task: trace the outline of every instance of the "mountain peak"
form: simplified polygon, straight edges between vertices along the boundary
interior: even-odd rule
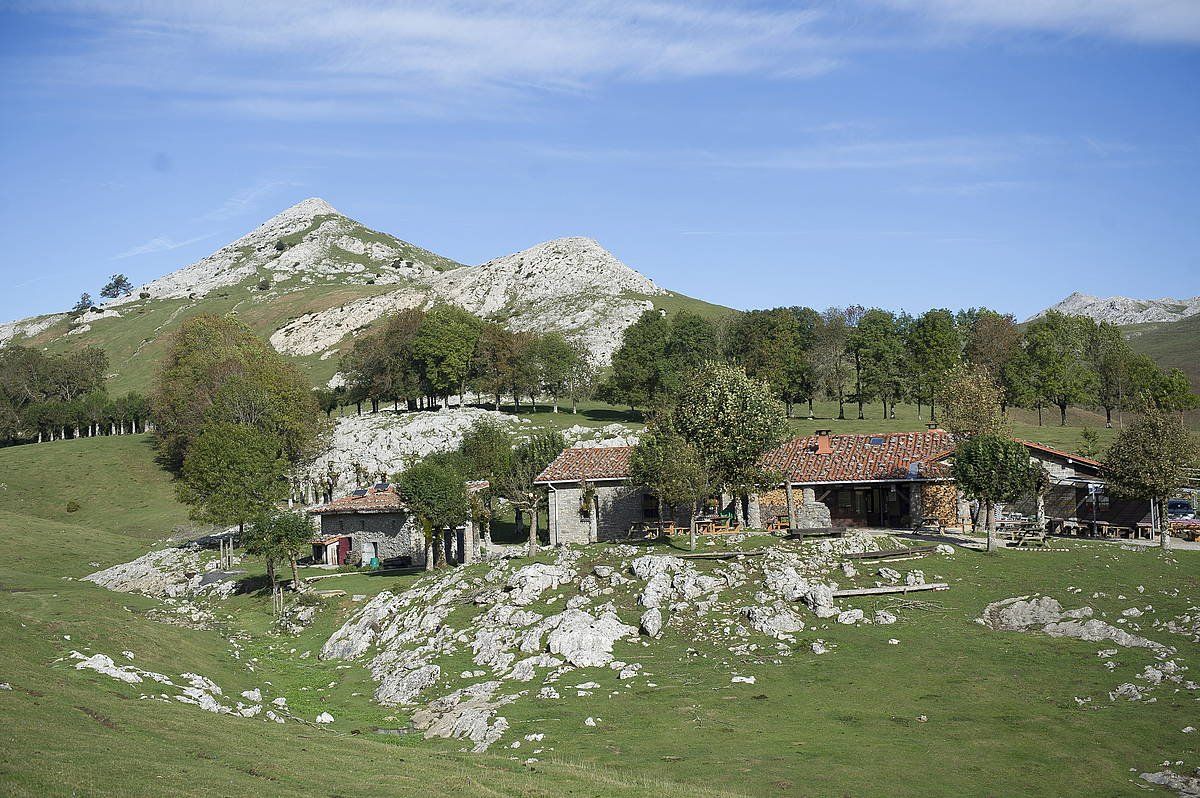
[[[1068,315],[1082,316],[1119,325],[1125,325],[1155,322],[1170,322],[1200,314],[1200,297],[1181,299],[1166,298],[1153,300],[1144,300],[1121,296],[1097,297],[1077,291],[1054,305],[1030,317],[1029,321],[1039,318],[1052,310]]]
[[[310,220],[316,216],[327,215],[341,215],[334,207],[324,200],[318,197],[309,197],[289,207],[267,220],[261,227],[273,226],[297,220]]]

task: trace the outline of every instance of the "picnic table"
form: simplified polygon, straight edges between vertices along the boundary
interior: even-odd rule
[[[711,515],[702,515],[696,517],[696,525],[697,533],[702,534],[715,534],[728,533],[739,529],[740,525],[732,522],[727,516],[720,514],[713,514]]]

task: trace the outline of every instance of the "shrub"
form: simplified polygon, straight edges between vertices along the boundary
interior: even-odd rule
[[[281,252],[285,251],[288,247],[285,241],[278,239],[275,244],[274,247],[276,251]]]
[[[76,512],[80,510],[80,505],[76,500],[71,500],[67,502],[65,509],[67,513],[72,513]]]
[[[139,293],[139,298],[144,300],[150,298],[150,293],[145,291],[143,291]]]
[[[256,288],[260,291],[265,291],[269,290],[271,286],[271,281],[267,278],[262,278],[258,283]]]

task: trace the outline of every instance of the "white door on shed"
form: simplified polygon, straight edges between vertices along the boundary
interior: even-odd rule
[[[366,565],[370,563],[371,559],[377,556],[377,542],[364,542],[362,549],[362,564]]]

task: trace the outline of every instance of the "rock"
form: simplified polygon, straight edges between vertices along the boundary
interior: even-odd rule
[[[561,584],[571,581],[574,576],[573,570],[563,566],[534,563],[518,569],[509,579],[506,585],[511,589],[510,600],[517,605],[527,605],[536,600],[545,590],[558,588]]]
[[[845,578],[853,578],[858,575],[858,571],[852,563],[847,561],[841,564],[841,569]]]
[[[948,544],[938,544],[935,548],[935,553],[945,555],[952,556],[955,554],[955,550],[953,546]]]
[[[898,639],[892,638],[887,641],[889,645],[897,645],[901,642]]]
[[[426,664],[412,670],[401,672],[392,671],[385,674],[383,679],[374,694],[375,699],[386,706],[413,704],[422,690],[435,684],[441,676],[441,668],[434,664]]]
[[[753,606],[744,608],[742,612],[749,622],[752,628],[762,633],[775,637],[802,631],[805,627],[803,620],[793,612],[785,608],[769,606]]]
[[[140,683],[144,680],[139,670],[129,666],[117,666],[109,656],[102,654],[96,654],[86,658],[74,651],[72,655],[77,655],[81,660],[75,664],[76,670],[88,669],[126,683]]]
[[[877,572],[880,577],[886,579],[894,581],[901,579],[901,574],[897,571],[891,568],[885,567],[880,567]]]
[[[923,571],[919,570],[913,570],[908,573],[905,578],[906,585],[912,586],[915,585],[921,585],[925,584],[925,577]]]
[[[660,572],[650,577],[645,588],[639,596],[638,601],[642,606],[649,608],[656,608],[669,605],[672,594],[672,577],[668,573]]]
[[[597,578],[604,579],[608,579],[612,577],[616,570],[611,566],[597,564],[593,566],[593,573]]]
[[[820,618],[825,618],[837,615],[838,611],[833,602],[833,594],[836,586],[823,584],[813,584],[802,597],[805,604]]]
[[[603,666],[612,660],[612,647],[616,640],[637,634],[638,630],[621,622],[615,614],[607,613],[597,618],[582,610],[568,609],[562,613],[559,621],[548,637],[548,647],[551,653],[561,655],[575,667]]]
[[[651,637],[659,637],[663,624],[662,612],[659,608],[654,607],[646,610],[641,616],[640,621],[640,629],[647,635]]]
[[[111,590],[121,592],[135,592],[160,598],[176,598],[207,594],[223,597],[231,594],[234,588],[233,577],[219,574],[215,578],[206,571],[206,556],[198,546],[191,545],[152,551],[132,561],[114,566],[88,575],[84,579]]]
[[[322,712],[315,718],[315,722],[319,724],[328,724],[334,722],[334,717],[330,713],[326,712]]]
[[[1131,607],[1123,611],[1121,614],[1124,617],[1131,618],[1135,618],[1143,616],[1143,611],[1139,608],[1135,607]]]
[[[877,610],[874,615],[874,623],[881,625],[888,625],[893,624],[897,621],[897,617],[891,612],[884,610]]]
[[[1142,780],[1176,791],[1181,798],[1197,798],[1200,794],[1200,778],[1184,776],[1165,769],[1164,770],[1152,773],[1143,773],[1139,775]]]
[[[590,727],[594,727],[597,725],[597,721],[592,717],[588,716],[584,721],[584,725]]]
[[[1008,631],[1022,631],[1038,626],[1060,620],[1062,616],[1062,608],[1058,601],[1048,596],[1032,599],[1028,595],[991,603],[985,609],[982,616],[978,621],[995,630]]]
[[[752,685],[756,683],[756,678],[752,676],[747,677],[743,676],[736,675],[731,678],[731,683],[739,683],[750,684]]]
[[[425,738],[468,739],[474,743],[473,752],[480,753],[485,751],[502,736],[509,727],[508,720],[499,716],[492,722],[496,709],[515,700],[516,695],[508,695],[497,698],[492,697],[500,685],[500,681],[488,681],[460,689],[444,697],[432,701],[427,707],[415,711],[412,716],[415,727],[425,731]]]
[[[837,616],[837,623],[850,625],[855,624],[863,620],[864,614],[862,610],[857,608],[842,612]]]
[[[1098,619],[1085,621],[1071,620],[1048,624],[1042,628],[1044,632],[1053,637],[1069,637],[1094,642],[1109,640],[1120,646],[1145,648],[1163,652],[1169,651],[1168,647],[1151,640],[1131,634]]]
[[[631,564],[632,571],[639,579],[648,580],[659,574],[673,574],[684,569],[684,561],[671,555],[646,555],[633,560]]]
[[[811,643],[811,650],[813,654],[821,655],[828,652],[829,650],[823,641],[818,640]]]

